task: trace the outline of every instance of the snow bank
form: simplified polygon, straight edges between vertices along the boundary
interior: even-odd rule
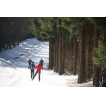
[[[20,77],[20,73],[16,68],[11,62],[7,61],[4,59],[0,58],[0,87],[5,87],[10,86],[8,85],[12,83],[12,82]]]
[[[4,68],[8,67],[15,68],[15,66],[13,66],[13,64],[9,61],[6,60],[2,58],[0,58],[0,67],[4,67]]]

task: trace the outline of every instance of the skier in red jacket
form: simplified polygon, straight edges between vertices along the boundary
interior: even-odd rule
[[[41,69],[45,69],[41,66],[41,62],[39,62],[39,64],[34,68],[37,69],[35,74],[33,78],[34,80],[34,78],[37,74],[38,72],[39,74],[39,83],[40,81],[40,77]]]

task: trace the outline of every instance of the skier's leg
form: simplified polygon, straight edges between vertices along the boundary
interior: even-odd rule
[[[33,78],[33,80],[36,75],[38,73],[36,72]]]
[[[39,83],[40,81],[40,71],[39,73]]]
[[[34,69],[32,72],[32,79],[34,76]]]
[[[31,80],[32,78],[32,68],[31,70]]]
[[[32,68],[31,73],[31,78],[33,81],[34,74],[34,70]]]

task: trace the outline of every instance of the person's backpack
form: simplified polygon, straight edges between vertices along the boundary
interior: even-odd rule
[[[33,64],[31,64],[31,69],[34,69],[35,67],[35,65]]]

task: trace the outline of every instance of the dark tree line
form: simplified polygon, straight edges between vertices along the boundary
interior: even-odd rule
[[[52,69],[54,68],[54,71],[59,73],[59,75],[66,73],[70,74],[69,73],[74,75],[78,74],[78,83],[83,83],[92,79],[93,79],[93,85],[96,87],[100,86],[99,85],[99,79],[101,72],[103,68],[106,64],[106,18],[104,17],[36,17],[31,20],[32,24],[29,28],[32,33],[33,34],[39,39],[43,41],[49,41],[49,68]]]
[[[29,38],[35,37],[29,30],[28,25],[29,27],[31,18],[25,17],[0,17],[0,52],[3,48],[4,50],[8,49],[12,49],[11,48],[16,46],[19,45],[20,42]]]

